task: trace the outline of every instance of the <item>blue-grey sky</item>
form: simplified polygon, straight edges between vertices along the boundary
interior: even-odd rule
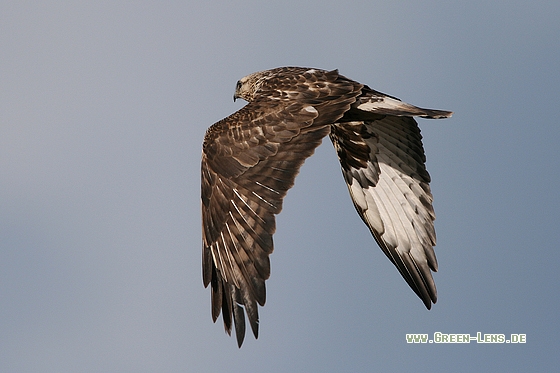
[[[242,371],[295,372],[448,371],[546,371],[560,364],[559,288],[560,128],[557,114],[560,96],[560,3],[551,1],[353,1],[297,1],[273,2],[245,1],[117,2],[1,2],[0,15],[0,372],[193,372]],[[201,276],[200,167],[201,144],[206,128],[244,105],[231,100],[236,80],[250,72],[286,65],[339,69],[342,74],[416,105],[455,111],[451,120],[420,120],[437,217],[438,303],[428,312],[375,243],[353,208],[329,140],[306,162],[279,215],[266,306],[260,309],[260,339],[248,335],[241,350],[210,317],[210,290],[203,288]],[[405,333],[525,333],[527,344],[406,344]]]

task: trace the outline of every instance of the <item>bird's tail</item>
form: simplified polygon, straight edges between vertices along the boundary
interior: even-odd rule
[[[353,107],[353,108],[363,112],[373,113],[383,115],[406,116],[415,116],[433,119],[447,118],[452,116],[453,112],[440,110],[420,108],[402,101],[398,99],[373,90],[366,90],[357,100]]]

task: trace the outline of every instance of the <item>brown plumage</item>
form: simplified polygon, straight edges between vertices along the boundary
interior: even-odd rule
[[[242,98],[250,102],[237,112],[211,126],[204,137],[201,169],[202,181],[203,283],[212,286],[212,317],[215,322],[221,311],[226,331],[229,335],[234,323],[239,347],[245,338],[245,311],[254,335],[258,337],[258,305],[263,306],[266,300],[265,281],[270,275],[269,255],[273,252],[273,234],[275,230],[275,215],[281,212],[283,198],[292,186],[302,164],[328,134],[339,156],[343,174],[356,209],[381,248],[428,309],[438,300],[431,271],[437,271],[437,263],[433,249],[435,243],[434,214],[420,131],[413,117],[442,118],[451,116],[451,112],[418,108],[339,75],[337,70],[331,71],[294,67],[285,67],[250,74],[238,82],[234,98]]]

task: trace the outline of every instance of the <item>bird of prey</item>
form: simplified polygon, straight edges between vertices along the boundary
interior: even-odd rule
[[[275,216],[281,212],[283,199],[292,186],[302,164],[328,134],[339,157],[343,175],[355,208],[382,250],[428,309],[438,299],[431,271],[437,271],[437,263],[433,247],[436,243],[430,177],[425,166],[425,157],[419,128],[413,117],[448,118],[453,112],[419,108],[340,75],[337,70],[329,71],[312,68],[282,67],[251,74],[237,81],[234,99],[241,98],[249,102],[243,108],[209,127],[204,138],[201,167],[202,229],[202,263],[204,287],[211,285],[211,313],[215,323],[221,311],[226,331],[229,335],[234,324],[239,348],[245,336],[245,311],[254,336],[258,338],[258,305],[265,305],[265,281],[270,275],[269,255],[273,252],[273,235],[276,229]]]

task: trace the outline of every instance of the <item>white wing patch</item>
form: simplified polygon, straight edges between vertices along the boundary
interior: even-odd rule
[[[354,178],[352,184],[348,186],[350,192],[356,205],[361,208],[370,228],[376,231],[386,243],[400,252],[409,252],[414,247],[432,246],[436,243],[432,241],[433,232],[430,228],[433,217],[420,200],[421,196],[429,200],[431,199],[422,188],[419,181],[402,172],[393,159],[387,155],[389,152],[382,144],[376,143],[378,150],[377,159],[380,171],[376,185],[362,188],[358,179]],[[367,175],[374,167],[368,163],[368,167],[353,171]]]

